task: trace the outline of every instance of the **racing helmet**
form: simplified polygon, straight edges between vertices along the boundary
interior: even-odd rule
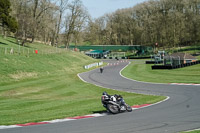
[[[107,92],[103,92],[102,95],[108,95]]]

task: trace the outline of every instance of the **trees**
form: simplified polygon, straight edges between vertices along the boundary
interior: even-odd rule
[[[33,9],[31,9],[32,11],[32,21],[33,19],[31,27],[32,32],[31,36],[32,42],[34,41],[35,37],[37,34],[40,24],[44,19],[44,16],[47,15],[47,11],[49,11],[49,9],[53,9],[54,7],[50,0],[33,0],[31,8]]]
[[[200,26],[200,1],[198,0],[149,0],[149,1],[139,4],[131,8],[123,9],[117,11],[111,14],[102,16],[101,18],[106,18],[105,25],[103,31],[106,31],[107,35],[105,44],[124,45],[124,44],[129,45],[149,45],[154,46],[156,42],[160,46],[165,48],[169,47],[170,48],[193,43],[200,42],[200,30],[198,30]],[[101,29],[101,25],[99,25],[98,19],[90,23],[91,24],[88,28],[87,34],[91,32],[98,34],[94,39],[90,41],[93,42],[99,38],[104,38],[105,34],[94,32],[94,29],[90,28],[95,26],[95,29]]]
[[[59,2],[58,5],[59,5],[58,9],[59,15],[57,25],[56,34],[55,41],[56,39],[56,44],[58,44],[59,34],[61,29],[62,29],[61,25],[63,14],[64,14],[66,9],[67,9],[68,0],[59,0],[61,1],[57,1]]]
[[[20,44],[24,45],[24,43],[28,41],[28,40],[32,42],[37,38],[37,40],[40,40],[45,42],[48,41],[52,40],[52,32],[53,34],[55,29],[53,28],[55,24],[55,15],[56,5],[49,0],[11,0],[12,4],[12,10],[13,8],[12,14],[16,19],[17,17],[17,22],[20,24],[16,34],[16,36],[22,43]]]
[[[16,19],[17,17],[17,22],[20,23],[19,28],[16,34],[16,37],[23,43],[20,45],[24,45],[24,43],[28,41],[32,42],[36,39],[52,45],[53,46],[57,46],[57,44],[62,41],[59,41],[63,38],[59,38],[63,32],[62,27],[63,29],[63,23],[65,20],[65,37],[66,47],[68,47],[70,42],[72,39],[76,44],[82,37],[82,33],[87,20],[88,20],[89,16],[87,11],[80,0],[74,0],[70,3],[68,3],[68,0],[61,0],[57,1],[53,0],[11,0],[12,2],[12,10],[13,8],[12,14]],[[66,16],[66,11],[68,11],[68,13]]]
[[[6,30],[10,30],[12,32],[16,32],[16,31],[18,27],[18,25],[15,19],[15,17],[14,19],[11,15],[10,17],[11,7],[10,9],[11,5],[11,4],[9,0],[0,0],[0,22],[2,29],[4,35],[6,36]]]
[[[51,43],[52,47],[61,42],[61,34],[64,39],[65,47],[69,47],[69,42],[79,43],[83,41],[87,41],[96,45],[147,45],[154,46],[156,42],[161,46],[166,48],[169,47],[175,47],[188,44],[200,42],[200,0],[151,0],[137,5],[131,8],[117,10],[116,12],[105,15],[94,20],[90,18],[88,13],[81,0],[56,0],[10,0],[12,4],[6,0],[0,0],[0,23],[3,28],[15,32],[17,28],[17,23],[19,23],[18,29],[16,35],[22,42],[22,44],[28,40],[34,41],[35,39],[47,43]],[[10,7],[10,6],[12,6],[12,12]]]
[[[85,8],[80,0],[75,0],[73,1],[68,5],[69,13],[68,13],[66,18],[65,35],[66,36],[65,47],[68,48],[69,46],[69,44],[72,38],[72,34],[76,43],[79,35],[79,34],[81,31],[84,25],[84,24],[88,18],[88,14]]]
[[[22,46],[26,42],[28,37],[30,37],[31,33],[31,31],[30,26],[32,21],[30,15],[30,8],[28,8],[28,1],[26,0],[25,1],[21,0],[12,0],[12,5],[14,10],[13,11],[13,17],[14,15],[17,19],[18,24],[19,22],[19,29],[17,30],[16,37],[20,40],[22,41]]]

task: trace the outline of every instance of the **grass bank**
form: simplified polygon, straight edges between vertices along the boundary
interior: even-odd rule
[[[151,68],[151,64],[145,64],[145,60],[135,60],[124,70],[122,72],[123,75],[127,77],[135,80],[148,82],[161,83],[195,83],[199,84],[200,82],[200,65],[196,65],[188,67],[178,69],[168,70],[152,70]]]
[[[182,133],[200,133],[200,130],[193,130],[195,131],[191,131],[181,132]]]
[[[150,103],[154,103],[164,99],[164,97],[156,96],[149,96],[129,93],[105,89],[83,82],[78,78],[77,74],[85,71],[82,66],[98,61],[80,53],[68,51],[68,52],[49,54],[31,54],[28,56],[21,54],[0,54],[0,121],[0,125],[6,125],[42,121],[55,119],[76,116],[89,114],[100,111],[105,110],[102,106],[100,101],[100,97],[103,91],[106,91],[111,94],[119,94],[123,95],[128,104],[132,105]],[[0,47],[18,47],[13,38],[4,39],[0,38]],[[36,46],[39,51],[47,47],[50,49],[55,49],[51,47],[38,44],[29,44],[25,47],[35,48]]]
[[[200,44],[196,44],[192,46],[187,46],[180,48],[181,47],[177,48],[173,48],[173,50],[171,50],[167,51],[171,53],[178,52],[182,52],[192,54],[200,53]]]

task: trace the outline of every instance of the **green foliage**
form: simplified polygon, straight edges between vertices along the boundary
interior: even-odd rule
[[[10,7],[11,5],[10,1],[8,0],[0,0],[0,22],[5,29],[5,25],[8,29],[10,29],[11,32],[16,32],[17,28],[18,28],[18,24],[15,18],[14,18],[9,15],[11,11]]]
[[[4,15],[8,16],[11,10],[10,9],[11,4],[9,0],[0,0],[0,15]]]
[[[18,28],[18,24],[15,18],[11,17],[6,18],[9,19],[7,21],[7,25],[9,28],[11,32],[15,33],[16,32]]]

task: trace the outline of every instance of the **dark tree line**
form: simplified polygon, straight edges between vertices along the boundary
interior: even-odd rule
[[[10,15],[11,11],[11,5],[10,1],[6,0],[0,0],[0,24],[2,32],[3,35],[6,36],[6,33],[7,31],[16,32],[16,31],[18,27],[18,25],[15,18]]]
[[[194,43],[200,42],[200,0],[152,0],[139,4],[131,8],[119,10],[111,14],[107,14],[89,23],[87,34],[85,39],[93,44],[115,45],[149,45],[153,46],[157,43],[159,46],[168,47],[175,47],[183,45],[196,44]]]

